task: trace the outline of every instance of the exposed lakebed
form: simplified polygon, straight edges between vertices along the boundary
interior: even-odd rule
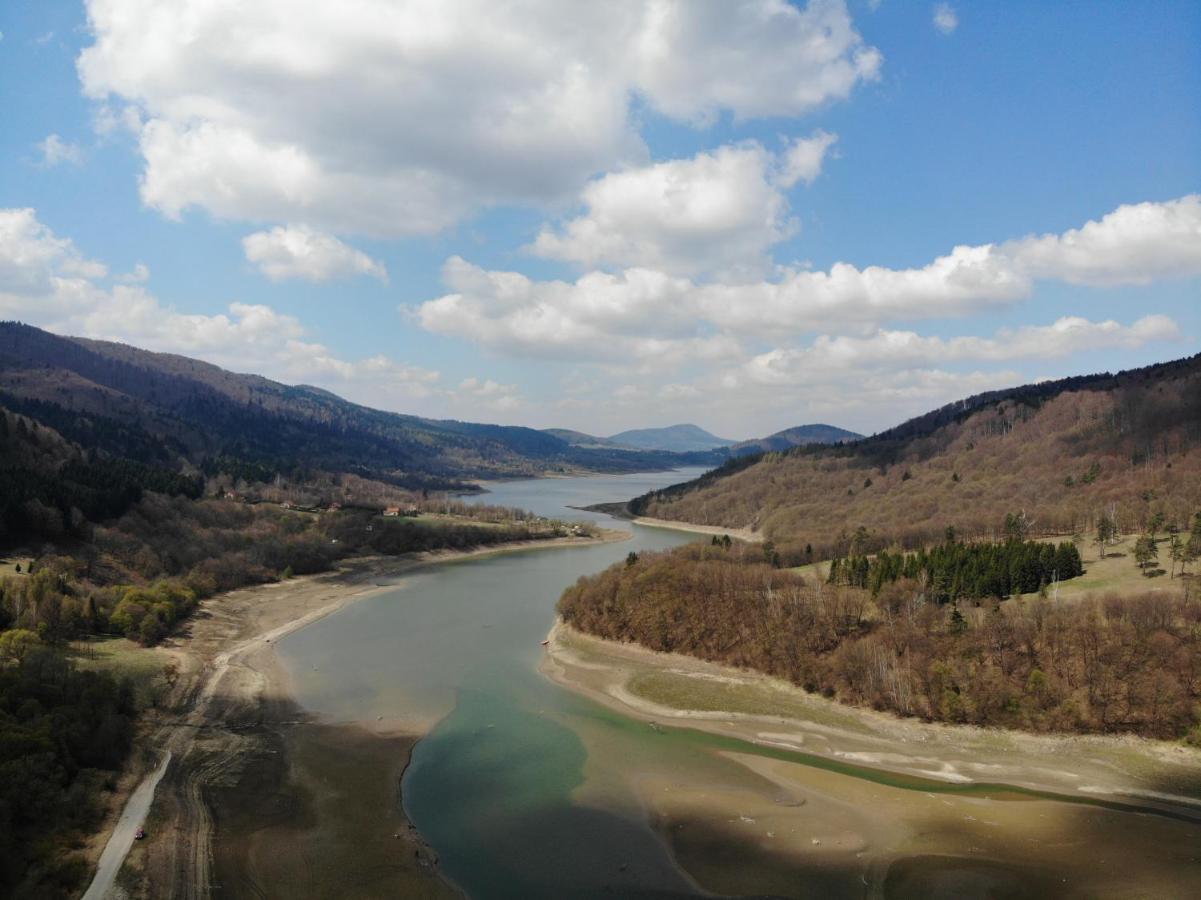
[[[1147,848],[1147,865],[1180,872],[1186,885],[1201,877],[1190,841],[1201,843],[1201,825],[1014,793],[893,777],[874,769],[766,748],[699,731],[657,726],[557,686],[537,671],[562,588],[627,556],[699,539],[697,535],[621,523],[634,533],[629,541],[502,554],[416,570],[390,590],[373,595],[285,638],[278,646],[301,706],[331,722],[383,722],[426,735],[416,746],[402,785],[407,816],[439,855],[443,874],[473,897],[662,896],[697,894],[699,888],[736,893],[843,896],[969,896],[1094,895],[1081,878],[1113,868],[1111,883],[1119,897],[1133,870],[1121,861],[1136,829]],[[625,498],[693,476],[680,472],[500,483],[479,501],[527,508],[544,515],[615,526],[609,517],[575,508]],[[1177,884],[1138,881],[1145,889]]]

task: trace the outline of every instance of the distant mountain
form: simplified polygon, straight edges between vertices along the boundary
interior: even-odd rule
[[[543,429],[544,433],[549,434],[573,446],[588,448],[632,449],[632,448],[621,445],[607,438],[600,437],[569,429],[550,428]]]
[[[611,436],[607,439],[616,444],[639,449],[681,452],[713,450],[734,445],[736,441],[718,437],[693,424],[681,424],[666,427],[629,430]]]
[[[711,456],[576,446],[553,435],[534,429],[421,418],[367,408],[315,387],[283,385],[260,376],[238,374],[183,356],[150,352],[121,344],[61,336],[9,321],[0,325],[0,406],[53,430],[88,459],[127,460],[167,472],[223,473],[250,481],[266,481],[281,473],[296,477],[307,471],[352,473],[410,488],[458,488],[477,478],[527,476],[585,470],[623,472],[720,462]]]
[[[732,456],[744,456],[758,453],[787,450],[792,447],[813,444],[831,444],[862,439],[863,435],[834,426],[823,424],[809,424],[786,429],[759,439],[744,441],[733,445],[730,449]]]

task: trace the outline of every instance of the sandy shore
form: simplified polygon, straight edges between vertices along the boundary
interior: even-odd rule
[[[716,536],[728,535],[732,538],[752,543],[760,543],[765,540],[764,536],[760,533],[747,528],[729,528],[718,526],[700,525],[678,520],[665,520],[648,517],[634,517],[631,521],[637,524],[649,527],[655,527]]]
[[[630,770],[648,815],[689,875],[714,892],[838,896],[1023,896],[1194,896],[1201,890],[1201,753],[1178,744],[1113,737],[1040,736],[994,730],[933,725],[839,705],[764,676],[591,638],[560,624],[553,631],[542,669],[551,679],[655,728],[672,725],[746,742],[747,753],[721,742],[711,755],[729,763],[721,774]],[[1015,792],[1004,785],[1086,801],[1104,799],[1193,819],[1122,812]],[[816,763],[797,762],[790,754],[810,754]],[[916,787],[905,779],[922,778],[929,788]]]
[[[300,897],[458,896],[438,875],[436,857],[403,816],[399,781],[420,734],[389,729],[386,723],[330,725],[306,714],[294,701],[289,678],[272,648],[276,640],[369,595],[394,588],[398,578],[422,566],[488,555],[627,539],[628,532],[606,530],[596,538],[567,538],[522,542],[468,551],[447,551],[350,561],[341,571],[234,591],[205,601],[184,627],[161,646],[180,662],[180,676],[168,700],[146,716],[141,743],[145,765],[166,750],[174,757],[157,790],[147,823],[148,838],[132,848],[116,881],[120,896],[147,898],[229,896]]]

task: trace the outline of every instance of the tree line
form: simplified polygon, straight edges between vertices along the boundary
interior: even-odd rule
[[[12,640],[13,631],[0,633],[0,895],[56,898],[77,896],[88,867],[82,857],[69,853],[69,835],[87,833],[95,829],[100,812],[96,801],[101,791],[112,789],[131,746],[136,709],[131,685],[103,673],[78,669],[63,655],[30,639]]]
[[[576,583],[559,599],[559,613],[569,625],[597,636],[765,672],[831,698],[928,720],[1064,732],[1127,732],[1163,738],[1185,737],[1201,745],[1201,602],[1187,594],[1153,593],[1059,602],[1041,597],[979,604],[939,603],[924,575],[883,582],[878,593],[774,568],[756,547],[698,544],[666,552],[643,554]]]
[[[1015,594],[1033,593],[1046,590],[1049,585],[1085,574],[1082,559],[1074,542],[1049,543],[1011,538],[1002,543],[947,541],[928,550],[924,548],[912,553],[881,551],[872,556],[861,554],[831,560],[827,581],[831,584],[843,584],[868,590],[876,597],[884,586],[902,579],[927,583],[929,599],[942,605],[962,599],[1005,598]]]

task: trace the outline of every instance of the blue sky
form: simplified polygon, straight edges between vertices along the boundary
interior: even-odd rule
[[[1194,3],[808,3],[520,4],[505,12],[471,2],[431,4],[352,0],[332,18],[326,5],[266,0],[242,12],[171,0],[15,1],[0,6],[0,314],[66,333],[108,338],[327,388],[370,405],[426,415],[608,432],[687,420],[736,439],[816,420],[870,432],[971,392],[1041,378],[1132,366],[1197,353],[1201,332],[1201,7]]]

